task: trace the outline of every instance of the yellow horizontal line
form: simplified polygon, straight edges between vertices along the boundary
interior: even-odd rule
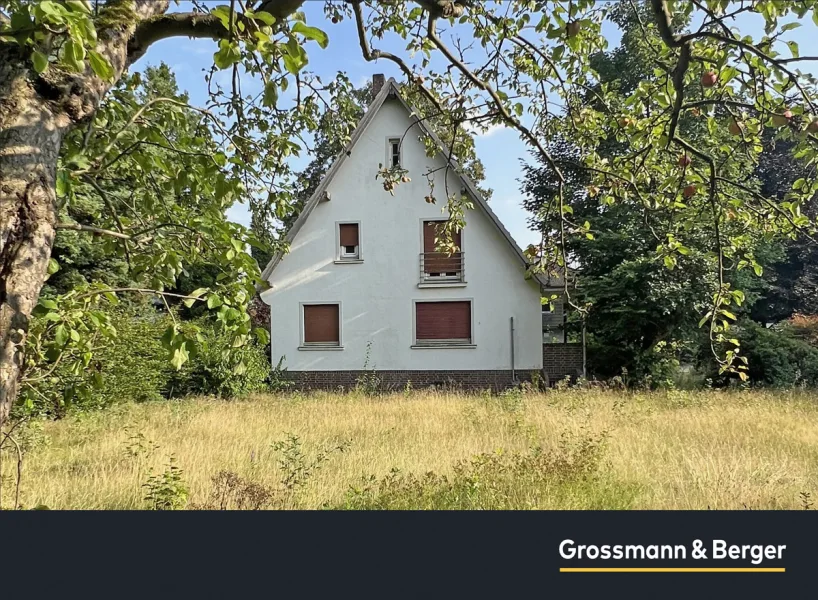
[[[650,572],[657,573],[707,573],[711,572],[730,573],[781,573],[785,572],[785,568],[689,568],[658,567],[654,568],[560,568],[560,572],[568,573],[572,572],[576,573],[580,572],[589,573],[594,572],[603,573],[646,573]]]

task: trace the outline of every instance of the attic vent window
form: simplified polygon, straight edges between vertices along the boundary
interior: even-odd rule
[[[388,142],[389,150],[389,158],[391,167],[399,167],[401,163],[400,148],[400,138],[390,138]]]

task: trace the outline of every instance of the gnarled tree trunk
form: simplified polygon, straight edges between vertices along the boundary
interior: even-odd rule
[[[55,199],[55,179],[57,160],[67,121],[58,119],[36,91],[28,76],[26,61],[17,48],[0,49],[0,425],[5,421],[18,391],[18,383],[24,355],[24,346],[30,317],[44,282],[55,234],[56,210]]]

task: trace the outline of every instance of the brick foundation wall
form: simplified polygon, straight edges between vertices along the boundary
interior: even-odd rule
[[[583,349],[581,343],[567,343],[565,344],[543,344],[543,367],[551,383],[562,379],[568,376],[573,378],[581,375],[583,359]]]
[[[358,379],[365,376],[376,376],[379,380],[379,389],[386,391],[402,390],[410,381],[413,388],[444,387],[467,390],[484,390],[501,391],[514,385],[511,370],[487,370],[415,371],[383,370],[385,371],[285,371],[280,374],[282,378],[295,384],[297,388],[305,390],[320,389],[328,390],[341,388],[346,389],[354,388]],[[516,371],[517,381],[530,381],[532,374],[528,371]]]

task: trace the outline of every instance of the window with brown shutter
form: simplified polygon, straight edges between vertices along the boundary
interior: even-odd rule
[[[342,260],[353,260],[360,259],[360,248],[359,227],[359,223],[342,223],[338,225],[339,229],[339,245],[340,243],[339,258]]]
[[[452,241],[457,246],[459,251],[449,255],[445,252],[436,252],[436,239],[438,235],[438,226],[442,223],[438,221],[425,221],[423,229],[423,240],[424,274],[428,277],[441,277],[452,278],[461,276],[462,266],[462,252],[461,231],[457,230],[454,234]]]
[[[445,301],[443,302],[415,302],[415,331],[416,345],[425,346],[460,344],[472,344],[471,317],[471,301]]]
[[[304,345],[329,346],[340,346],[340,331],[339,304],[303,304]]]

